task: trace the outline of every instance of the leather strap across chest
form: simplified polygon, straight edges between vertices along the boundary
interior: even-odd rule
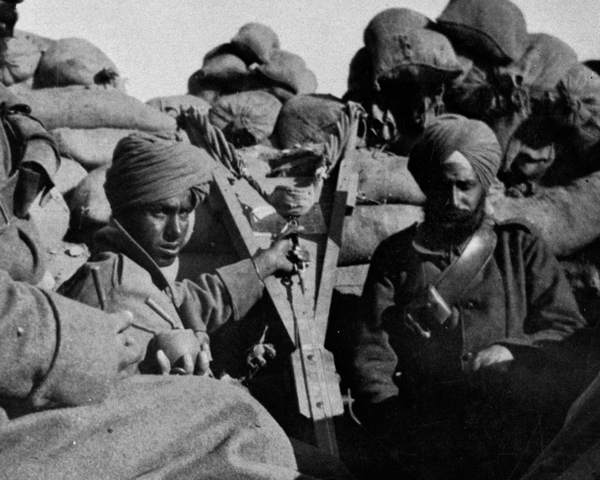
[[[434,282],[430,282],[449,305],[453,305],[458,302],[491,258],[497,243],[497,236],[493,229],[489,226],[485,225],[476,231],[471,238],[461,255],[450,265],[444,270]]]

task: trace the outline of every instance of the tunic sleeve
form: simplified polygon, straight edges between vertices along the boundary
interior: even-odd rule
[[[522,270],[523,279],[509,286],[508,294],[515,298],[521,296],[519,292],[513,291],[516,285],[523,285],[525,290],[526,308],[526,314],[522,327],[517,334],[512,335],[503,342],[497,342],[509,346],[537,347],[562,341],[577,330],[585,326],[585,321],[579,311],[576,301],[560,265],[545,243],[536,236],[524,231],[519,231],[518,241],[512,242],[512,260],[514,265],[522,257],[522,266],[513,270],[516,275],[518,270]]]
[[[198,318],[204,323],[206,330],[210,333],[214,331],[231,319],[237,321],[244,317],[261,296],[263,291],[264,285],[260,279],[250,258],[231,265],[219,268],[215,274],[206,274],[202,275],[194,281],[186,280],[181,282],[186,297],[180,308],[193,309],[201,313],[189,312],[182,314],[182,318]],[[200,331],[202,326],[185,325]]]
[[[361,300],[362,305],[361,318],[356,327],[352,359],[352,377],[351,381],[357,400],[364,403],[378,403],[388,398],[398,394],[398,389],[392,380],[398,360],[396,355],[389,342],[389,335],[384,329],[385,318],[393,315],[397,310],[395,303],[395,283],[391,276],[391,265],[393,258],[386,243],[378,247],[372,259]]]
[[[98,402],[107,395],[113,383],[121,377],[121,370],[129,361],[141,356],[141,350],[134,345],[126,346],[125,335],[117,335],[118,325],[115,317],[52,293],[47,292],[23,283],[13,281],[6,272],[0,271],[0,372],[0,395],[3,405],[19,405],[19,410],[53,406],[70,406]]]

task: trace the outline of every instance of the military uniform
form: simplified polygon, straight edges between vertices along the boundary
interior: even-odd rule
[[[389,442],[401,441],[392,427],[393,418],[376,418],[397,415],[403,417],[403,440],[419,444],[435,456],[436,443],[440,450],[437,455],[454,456],[457,462],[470,456],[464,449],[468,443],[482,444],[481,436],[493,436],[492,429],[503,431],[500,425],[521,423],[516,412],[523,400],[527,403],[538,373],[551,365],[560,364],[561,357],[556,346],[585,324],[559,264],[542,241],[521,221],[493,225],[497,240],[492,256],[465,288],[464,293],[454,305],[452,317],[443,325],[430,330],[431,338],[425,338],[404,321],[406,308],[428,283],[434,281],[462,252],[461,247],[445,251],[430,251],[415,241],[419,228],[415,225],[390,237],[379,246],[373,257],[362,299],[364,308],[362,320],[358,326],[353,358],[353,387],[367,423],[371,422],[374,428],[385,427]],[[469,363],[479,351],[495,344],[508,348],[515,358],[507,375],[489,376],[482,383],[466,373]]]
[[[121,226],[113,219],[113,224],[100,231],[95,238],[94,252],[89,262],[80,268],[73,277],[63,284],[59,291],[64,295],[92,306],[99,307],[99,301],[91,271],[96,266],[99,270],[101,283],[106,295],[106,311],[128,310],[135,314],[138,324],[146,329],[134,329],[132,333],[141,344],[148,345],[154,334],[172,328],[168,322],[147,304],[148,297],[155,301],[177,326],[208,334],[212,333],[229,320],[235,321],[241,319],[261,296],[264,286],[251,260],[247,259],[232,265],[219,268],[214,275],[205,274],[194,280],[175,281],[176,268],[161,269]],[[141,373],[148,373],[153,366],[150,358],[138,365]]]

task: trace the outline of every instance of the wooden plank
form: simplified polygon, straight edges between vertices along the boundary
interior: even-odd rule
[[[215,189],[221,200],[225,208],[229,214],[223,216],[223,220],[230,234],[231,240],[240,258],[252,258],[259,248],[253,232],[247,218],[244,214],[241,205],[227,179],[220,171],[216,171],[214,175],[215,184],[218,188]],[[294,337],[295,333],[294,328],[292,311],[284,291],[280,287],[279,283],[274,277],[270,277],[264,280],[265,287],[279,314],[289,336],[289,340],[295,343]],[[235,232],[239,233],[236,235],[232,234]]]
[[[298,276],[292,276],[285,285],[272,276],[265,280],[266,289],[292,341],[297,348],[292,355],[292,365],[299,411],[313,422],[316,441],[318,448],[333,455],[339,456],[333,420],[334,417],[343,413],[343,404],[339,387],[339,381],[331,353],[326,351],[318,341],[314,316],[317,276],[313,270],[304,274],[305,290],[301,289]],[[218,171],[214,176],[218,199],[223,205],[223,220],[231,235],[232,242],[241,258],[252,257],[258,249],[257,240],[257,234],[253,231],[240,202],[229,181]],[[322,234],[314,234],[301,239],[303,248],[307,248],[315,259]],[[315,262],[315,271],[320,262]]]
[[[351,206],[356,197],[356,193],[358,178],[357,174],[349,173],[349,162],[342,160],[339,171],[336,190],[334,194],[334,201],[330,217],[326,247],[320,278],[315,311],[315,315],[317,334],[317,344],[324,344],[328,325],[329,313],[333,291],[335,285],[337,264],[342,242],[343,227],[346,214],[349,210],[349,200]]]

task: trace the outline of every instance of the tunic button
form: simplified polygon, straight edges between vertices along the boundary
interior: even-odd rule
[[[469,352],[466,352],[462,354],[461,358],[464,362],[468,362],[468,361],[472,360],[473,356],[473,353]]]

